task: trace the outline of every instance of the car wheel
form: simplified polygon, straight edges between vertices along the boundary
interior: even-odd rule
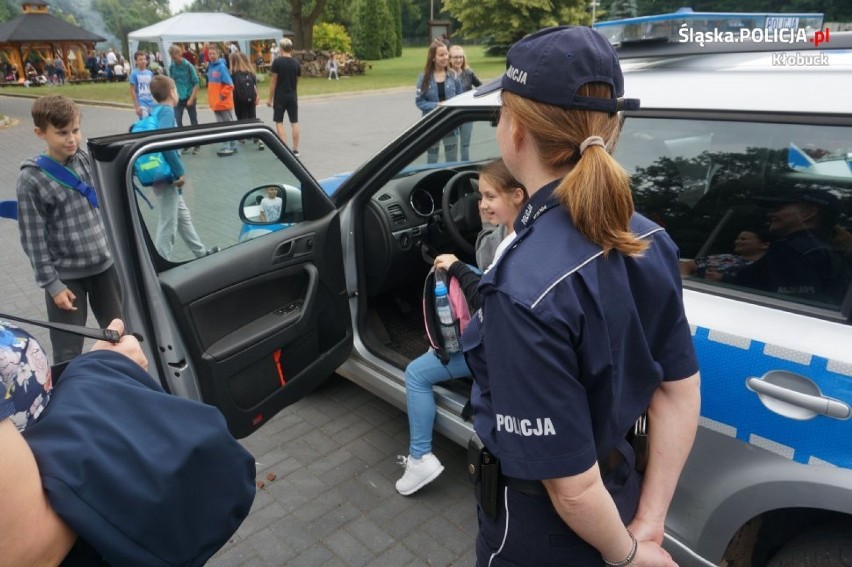
[[[852,521],[842,521],[821,526],[810,530],[796,537],[784,546],[780,550],[768,563],[768,567],[844,567],[852,565]]]

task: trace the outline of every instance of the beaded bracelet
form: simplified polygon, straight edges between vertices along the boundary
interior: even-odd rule
[[[629,553],[625,559],[619,562],[610,562],[605,559],[603,559],[605,565],[609,567],[625,567],[631,563],[634,559],[636,555],[638,548],[638,541],[629,529],[627,532],[630,537],[632,541],[632,547]]]

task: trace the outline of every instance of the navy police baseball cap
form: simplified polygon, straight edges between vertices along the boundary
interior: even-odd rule
[[[792,190],[782,193],[777,193],[753,197],[755,202],[764,206],[769,207],[779,206],[792,203],[804,203],[816,205],[832,211],[836,210],[840,205],[840,199],[835,195],[830,193],[825,190],[809,188],[794,187]]]
[[[507,54],[507,70],[502,76],[478,89],[473,96],[480,97],[497,90],[502,89],[535,101],[568,109],[579,109],[612,113],[622,110],[635,110],[639,108],[639,99],[624,99],[624,80],[616,52],[607,39],[591,28],[578,26],[560,26],[543,29],[525,37],[513,45]],[[581,87],[589,83],[603,83],[611,86],[613,98],[586,97],[577,94]]]

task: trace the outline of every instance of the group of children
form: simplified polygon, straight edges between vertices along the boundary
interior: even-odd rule
[[[121,318],[121,294],[93,184],[92,168],[89,157],[81,148],[81,110],[72,100],[60,95],[48,95],[35,100],[32,109],[35,134],[45,142],[46,150],[40,157],[23,161],[17,183],[20,240],[33,268],[37,284],[44,289],[48,320],[85,326],[89,304],[100,326],[106,327],[113,319]],[[182,194],[186,171],[176,150],[163,152],[172,173],[170,178],[154,183],[151,188],[159,211],[155,245],[162,258],[171,259],[176,235],[180,235],[194,255],[199,257],[218,251],[217,247],[207,248],[198,236]],[[230,72],[214,44],[208,47],[208,94],[210,106],[219,122],[256,117],[255,106],[259,100],[255,74],[246,56],[238,51],[230,54]],[[129,80],[134,109],[140,120],[155,112],[158,130],[177,126],[175,107],[186,102],[180,98],[175,80],[164,75],[154,75],[143,52],[134,53],[135,65]],[[58,363],[72,358],[82,352],[83,338],[51,330],[54,360]],[[198,80],[193,67],[186,96],[192,96],[192,111],[198,90]],[[230,142],[216,153],[221,157],[236,152],[236,143]],[[67,172],[57,176],[54,163]],[[258,140],[255,147],[263,151],[264,145]],[[74,187],[88,187],[88,193]]]

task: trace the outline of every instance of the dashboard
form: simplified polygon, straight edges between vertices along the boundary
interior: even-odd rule
[[[368,295],[374,296],[410,283],[421,282],[429,266],[423,258],[420,244],[426,244],[442,252],[452,251],[455,246],[444,225],[441,212],[443,190],[448,181],[459,172],[473,170],[475,166],[435,169],[421,169],[428,166],[419,165],[417,170],[404,170],[373,195],[365,215],[365,271]]]

